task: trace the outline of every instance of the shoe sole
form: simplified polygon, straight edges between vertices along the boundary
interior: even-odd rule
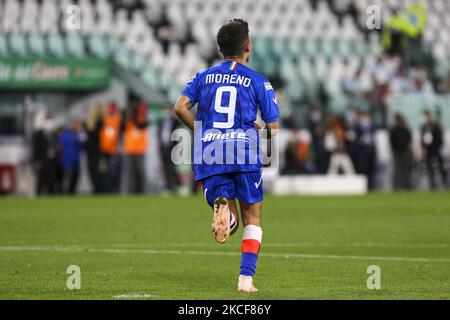
[[[229,214],[228,210],[226,210],[228,202],[226,198],[222,197],[218,197],[214,202],[214,215],[211,230],[213,234],[216,241],[221,244],[225,243],[229,239],[230,233],[230,229]]]

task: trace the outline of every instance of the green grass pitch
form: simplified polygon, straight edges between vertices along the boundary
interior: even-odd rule
[[[450,193],[379,194],[357,197],[277,197],[267,196],[263,205],[262,220],[264,234],[255,282],[260,291],[253,295],[236,294],[237,277],[239,272],[241,228],[226,245],[215,244],[210,233],[210,210],[201,197],[163,197],[153,196],[131,197],[96,197],[21,199],[12,198],[0,200],[0,299],[114,299],[138,297],[149,299],[450,299]],[[66,287],[68,265],[78,265],[81,270],[81,290],[70,290]],[[369,264],[381,267],[381,290],[369,290],[366,284]]]

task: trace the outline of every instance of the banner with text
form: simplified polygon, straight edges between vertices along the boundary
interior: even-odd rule
[[[108,60],[104,59],[62,59],[40,58],[0,58],[0,89],[49,89],[90,90],[106,88],[109,84],[110,76],[110,64]]]

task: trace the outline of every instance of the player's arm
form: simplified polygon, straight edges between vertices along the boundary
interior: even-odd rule
[[[195,119],[193,115],[190,110],[198,101],[199,95],[199,79],[198,81],[199,74],[190,79],[187,84],[185,88],[182,92],[181,95],[176,102],[174,109],[175,113],[186,126],[194,132]]]
[[[268,135],[266,136],[270,137],[274,136],[278,133],[279,125],[278,121],[276,122],[268,123],[263,127],[256,122],[254,122],[254,124],[255,128],[259,131],[262,130],[266,130],[268,131]]]
[[[268,136],[271,137],[275,136],[278,132],[279,124],[278,120],[279,118],[279,113],[275,93],[271,85],[268,81],[261,83],[257,86],[257,97],[261,112],[261,119],[266,123],[264,129],[268,129]]]
[[[276,122],[268,123],[266,126],[266,127],[269,131],[269,133],[271,137],[275,136],[278,132],[279,128],[279,123],[277,120]]]
[[[193,131],[194,131],[194,126],[195,120],[193,115],[191,111],[189,110],[192,108],[192,104],[188,96],[181,95],[175,103],[174,110],[175,113],[179,118],[187,127]]]

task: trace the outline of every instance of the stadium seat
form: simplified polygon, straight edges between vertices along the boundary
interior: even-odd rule
[[[180,94],[181,90],[182,92],[182,87],[178,86],[171,86],[168,93],[167,98],[168,96],[168,102],[172,104],[174,104],[178,98]]]
[[[70,56],[80,58],[82,58],[86,56],[83,38],[79,33],[75,32],[71,32],[69,33],[68,33],[65,40],[66,40],[66,44],[67,52]]]
[[[323,39],[322,43],[321,44],[321,50],[325,57],[331,58],[336,52],[337,44],[338,41],[336,39],[332,38],[330,39]]]
[[[87,44],[90,51],[94,56],[101,58],[106,58],[109,56],[110,52],[109,47],[106,36],[101,34],[95,33],[97,34],[92,34],[87,37]]]
[[[127,71],[131,71],[131,70],[130,49],[124,44],[123,43],[119,43],[115,49],[113,53],[113,58],[116,63],[122,68]]]
[[[153,69],[152,69],[148,67],[142,72],[141,77],[142,81],[148,86],[151,88],[155,89],[157,88],[157,84],[156,75]]]
[[[63,11],[61,13],[56,4],[56,1],[47,0],[43,0],[41,5],[39,14],[37,19],[39,31],[44,32],[59,32],[58,27],[59,23],[60,13],[65,14],[68,12]],[[65,18],[60,20],[65,21]]]
[[[55,57],[62,58],[66,56],[66,52],[64,40],[62,36],[58,33],[49,33],[47,37],[47,45],[48,51],[50,55]]]
[[[14,32],[9,35],[9,46],[11,50],[11,52],[19,56],[25,57],[28,53],[26,40],[25,35],[19,32]]]
[[[19,18],[20,30],[24,32],[30,32],[35,30],[36,22],[37,24],[38,10],[38,5],[36,1],[37,0],[25,0],[22,5],[22,13]]]
[[[20,14],[20,4],[18,1],[12,0],[7,0],[4,4],[3,9],[4,11],[2,15],[2,30],[5,32],[18,32],[19,30],[19,25],[18,21]]]
[[[306,38],[304,42],[304,53],[308,58],[312,58],[318,53],[319,49],[319,40],[318,40],[314,38]]]
[[[363,26],[367,6],[371,4],[383,5],[383,0],[343,0],[330,2],[322,0],[313,4],[308,0],[260,0],[257,4],[252,0],[170,0],[141,0],[142,7],[134,8],[123,2],[113,2],[106,0],[22,0],[2,0],[0,4],[0,46],[0,55],[8,54],[65,57],[80,57],[92,56],[100,58],[112,57],[113,61],[125,69],[142,75],[151,85],[167,91],[172,86],[183,86],[188,78],[218,57],[215,40],[217,29],[232,16],[244,16],[249,21],[253,47],[253,55],[250,66],[263,73],[270,78],[278,77],[296,83],[287,88],[288,96],[296,99],[309,95],[322,81],[330,94],[341,94],[341,88],[337,84],[342,77],[353,72],[361,63],[368,66],[382,50],[378,33],[369,33],[366,41],[359,27]],[[450,1],[435,0],[428,5],[429,27],[425,32],[424,38],[437,62],[436,75],[443,78],[449,71],[450,47],[450,20],[445,12],[450,9]],[[82,11],[82,30],[78,32],[66,30],[64,15],[69,4],[78,4]],[[163,47],[155,28],[161,21],[164,12],[174,36],[167,53],[163,52]],[[153,64],[155,75],[143,71],[148,60]],[[355,22],[350,12],[351,3],[355,6],[359,13]],[[390,4],[398,3],[404,5],[409,2],[402,0],[390,0]],[[302,91],[297,89],[301,81]],[[67,36],[63,36],[61,31],[67,32]],[[32,32],[28,37],[22,34]]]
[[[97,4],[96,8],[98,15],[98,20],[96,24],[95,25],[95,31],[102,34],[108,34],[111,30],[113,27],[113,13],[111,5],[105,0],[101,0],[103,1],[98,1]]]
[[[315,80],[315,75],[309,57],[303,57],[299,59],[298,64],[298,71],[301,75],[302,79],[307,83],[312,84]]]
[[[8,42],[6,34],[2,33],[0,33],[0,56],[8,56]]]
[[[326,57],[323,55],[318,55],[315,60],[315,73],[317,77],[318,81],[323,82],[329,75],[329,66]]]
[[[276,56],[283,56],[287,49],[286,41],[287,42],[285,39],[280,37],[281,38],[274,38],[271,42],[272,51],[275,55]]]
[[[172,83],[172,79],[166,74],[168,73],[162,72],[160,74],[160,83],[161,87],[160,89],[167,91],[171,87]]]
[[[112,31],[119,39],[124,37],[128,29],[128,25],[127,14],[126,10],[122,9],[120,9],[116,12],[114,22],[114,27]]]
[[[146,61],[144,57],[140,54],[136,52],[131,52],[130,65],[130,69],[135,72],[138,72],[144,68],[146,64]]]
[[[45,39],[44,40],[44,35],[41,33],[37,33],[33,32],[35,33],[30,33],[28,37],[28,41],[30,52],[31,54],[35,56],[43,57],[47,54]]]
[[[299,83],[300,84],[288,84],[285,89],[286,89],[286,93],[290,101],[294,101],[296,102],[301,100],[304,96],[306,91],[303,86]]]
[[[349,104],[348,99],[343,95],[335,95],[330,103],[330,111],[337,113],[341,113],[345,111]]]
[[[280,74],[282,78],[288,82],[296,82],[298,73],[295,67],[295,65],[290,59],[286,58],[281,61],[280,66]]]
[[[94,26],[95,28],[95,22],[94,24],[95,16],[95,11],[92,4],[90,0],[79,0],[79,4],[81,11],[81,22],[82,28],[81,26],[81,31],[86,34],[95,31]]]

